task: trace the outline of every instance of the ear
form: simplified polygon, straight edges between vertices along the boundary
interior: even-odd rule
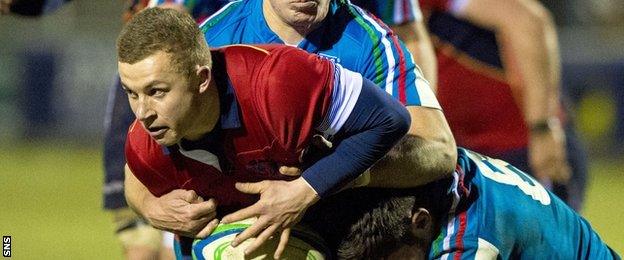
[[[411,231],[418,237],[426,238],[430,236],[431,230],[433,226],[432,216],[426,209],[422,208],[417,208],[413,214],[411,220]]]
[[[202,93],[209,89],[212,75],[210,67],[206,65],[201,66],[197,64],[196,69],[196,74],[198,77],[200,82],[199,83],[199,93]]]

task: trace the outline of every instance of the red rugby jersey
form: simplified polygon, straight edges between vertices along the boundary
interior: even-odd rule
[[[221,161],[222,173],[214,162],[215,156],[204,150],[194,159],[178,147],[166,149],[154,141],[139,122],[135,121],[129,129],[126,145],[126,156],[128,165],[136,177],[157,197],[176,189],[185,189],[194,190],[204,198],[214,198],[218,201],[221,213],[249,205],[255,201],[257,197],[238,192],[234,187],[236,181],[257,181],[269,179],[285,179],[277,170],[277,165],[298,165],[298,158],[310,138],[314,133],[314,129],[324,118],[330,108],[330,101],[334,84],[334,65],[330,61],[294,48],[282,45],[234,45],[211,51],[215,61],[213,74],[219,72],[218,66],[222,66],[228,77],[235,94],[238,106],[241,127],[226,129],[222,129],[220,141],[223,146],[225,161]]]

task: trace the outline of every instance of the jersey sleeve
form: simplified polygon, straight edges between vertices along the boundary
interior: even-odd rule
[[[323,118],[329,110],[334,78],[334,65],[328,60],[292,47],[283,47],[273,50],[263,62],[259,70],[258,77],[255,81],[257,107],[263,123],[283,148],[292,153],[297,153],[303,150],[313,133],[313,129]]]
[[[260,67],[260,71],[255,87],[256,102],[261,119],[280,145],[289,151],[298,153],[309,144],[315,129],[327,136],[336,136],[336,150],[303,171],[302,178],[322,197],[330,194],[343,184],[354,179],[381,157],[404,135],[409,127],[409,115],[403,106],[380,89],[373,83],[362,78],[360,74],[346,70],[327,59],[290,47],[283,47],[271,52]]]
[[[352,11],[355,12],[356,20],[359,24],[366,31],[368,38],[363,45],[364,50],[361,52],[366,54],[361,56],[357,66],[362,75],[373,82],[402,103],[407,106],[422,106],[440,109],[440,106],[431,88],[420,70],[415,64],[412,56],[402,41],[382,22],[378,18],[368,15],[360,7],[352,6]]]

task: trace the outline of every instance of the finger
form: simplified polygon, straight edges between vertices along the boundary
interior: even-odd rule
[[[235,247],[239,245],[246,240],[250,238],[254,237],[268,226],[269,226],[268,221],[265,219],[258,219],[256,222],[239,234],[235,237],[231,244],[232,247]]]
[[[257,216],[261,213],[261,205],[257,203],[255,203],[255,204],[237,211],[229,214],[222,218],[222,223],[229,223],[246,219]]]
[[[207,216],[212,216],[216,215],[216,211],[217,207],[216,201],[213,199],[207,200],[209,201],[199,203],[191,204],[187,206],[189,208],[190,212],[190,218],[192,219],[196,219]]]
[[[301,175],[301,171],[299,168],[295,167],[280,166],[279,170],[282,175],[291,176],[299,176]]]
[[[244,252],[246,256],[252,253],[268,240],[278,229],[279,228],[279,224],[273,224],[267,228],[262,231],[250,245],[246,247]]]
[[[199,203],[204,202],[204,200],[201,196],[197,195],[194,201],[191,201],[191,203]]]
[[[236,189],[244,193],[251,194],[257,194],[262,193],[265,188],[269,185],[269,181],[260,181],[262,182],[250,183],[243,183],[237,182],[235,185]]]
[[[219,223],[219,221],[218,219],[214,219],[208,223],[201,231],[197,233],[196,238],[202,238],[202,239],[208,236],[215,230]]]
[[[280,236],[280,240],[278,244],[277,248],[274,254],[274,259],[280,259],[282,254],[287,246],[290,234],[290,228],[287,228],[282,231]]]

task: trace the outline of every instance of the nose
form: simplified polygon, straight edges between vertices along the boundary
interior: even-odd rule
[[[135,113],[135,116],[141,121],[145,121],[154,115],[155,115],[154,111],[151,108],[149,104],[150,103],[148,99],[143,96],[144,97],[140,97],[137,101]]]

